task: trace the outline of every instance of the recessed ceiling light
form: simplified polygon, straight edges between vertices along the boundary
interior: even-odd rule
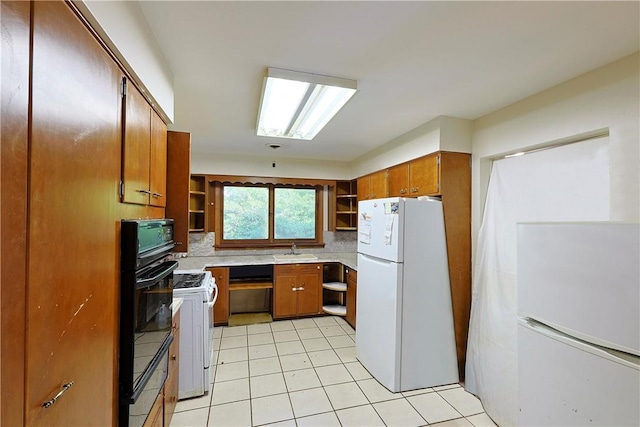
[[[317,134],[346,103],[357,92],[357,81],[351,80],[274,68],[268,68],[264,81],[262,95],[259,110],[256,135],[265,136],[309,140],[313,139]]]

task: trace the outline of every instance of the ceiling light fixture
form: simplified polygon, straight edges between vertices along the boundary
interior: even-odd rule
[[[357,92],[357,81],[351,80],[274,68],[268,68],[264,82],[259,110],[256,135],[265,136],[308,140],[312,140],[317,134],[346,103]]]

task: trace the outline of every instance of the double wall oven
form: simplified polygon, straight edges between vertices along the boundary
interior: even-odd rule
[[[167,377],[168,365],[168,351],[172,338],[171,334],[173,290],[173,272],[179,264],[172,259],[173,239],[173,221],[168,219],[160,220],[122,220],[121,227],[120,350],[119,359],[119,426],[141,426],[146,419]]]

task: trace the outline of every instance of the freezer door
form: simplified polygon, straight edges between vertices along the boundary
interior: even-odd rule
[[[378,258],[395,262],[403,262],[404,234],[404,214],[405,204],[402,198],[387,198],[361,201],[358,205],[358,252]]]
[[[518,319],[519,419],[519,425],[528,426],[637,426],[640,420],[640,413],[638,403],[640,399],[640,373],[637,357],[604,350],[557,333],[541,325],[532,324],[523,319]]]
[[[360,254],[358,254],[358,287],[356,317],[356,353],[359,360],[370,373],[383,385],[392,391],[399,391],[400,383],[400,371],[401,309],[402,283],[403,273],[401,264],[385,261]]]
[[[637,263],[640,258],[640,224],[624,223],[524,223],[518,225],[518,311],[520,316],[533,318],[568,334],[590,342],[640,356],[640,323],[637,318],[640,311],[640,270]]]

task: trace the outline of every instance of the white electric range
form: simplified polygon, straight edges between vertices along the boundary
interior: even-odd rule
[[[213,315],[214,305],[218,295],[218,288],[210,272],[198,270],[175,270],[173,277],[173,295],[183,299],[180,311],[180,335],[179,386],[178,400],[204,395],[210,389],[210,366],[213,349]]]

